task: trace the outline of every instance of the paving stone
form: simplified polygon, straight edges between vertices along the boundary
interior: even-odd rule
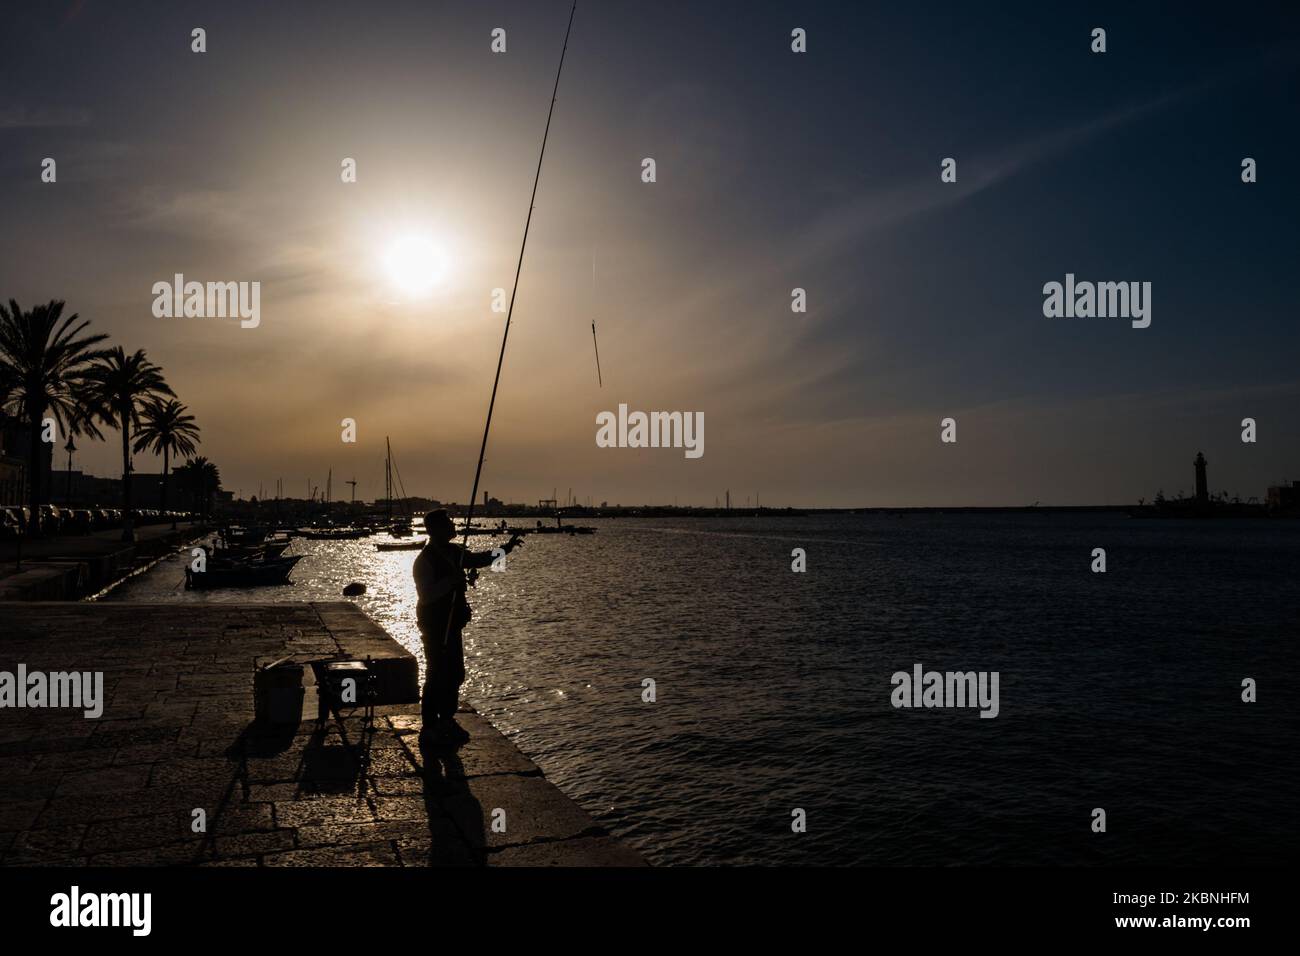
[[[196,747],[192,744],[188,745],[178,741],[137,744],[117,748],[112,763],[119,766],[137,764],[151,764],[162,760],[186,758],[195,756]]]
[[[321,847],[267,855],[262,860],[263,866],[290,867],[396,866],[400,863],[391,843],[378,842],[343,846]]]
[[[25,830],[31,828],[46,805],[47,800],[25,800],[13,802],[0,802],[0,832],[9,832]]]
[[[372,822],[376,820],[376,814],[369,801],[351,797],[322,796],[314,799],[291,801],[280,801],[274,804],[275,822],[282,827],[302,827],[315,825]]]
[[[81,794],[65,797],[57,796],[48,801],[38,820],[38,825],[51,826],[69,823],[86,823],[175,811],[188,812],[196,807],[210,807],[220,805],[222,793],[188,788],[153,788],[115,795],[111,800],[94,794]]]
[[[647,865],[643,856],[608,836],[597,836],[555,841],[536,842],[489,852],[486,857],[488,866],[510,866],[543,867],[547,866],[576,867],[610,866],[619,867],[643,867]]]
[[[36,772],[78,772],[103,768],[112,764],[116,753],[116,748],[83,748],[81,749],[45,754],[36,759]]]
[[[418,766],[404,748],[396,747],[392,749],[380,749],[371,751],[368,771],[370,775],[379,776],[408,774],[418,770]]]
[[[275,830],[263,832],[242,834],[234,836],[216,837],[214,855],[219,858],[264,854],[294,848],[294,832],[290,830]]]
[[[498,847],[529,842],[539,839],[565,839],[581,835],[595,835],[601,832],[589,815],[571,801],[555,799],[555,789],[544,778],[531,776],[493,775],[470,778],[463,783],[465,790],[442,800],[441,804],[453,818],[471,847]],[[505,811],[505,833],[492,830],[493,812],[499,808]]]
[[[76,855],[86,831],[84,824],[67,826],[27,830],[17,834],[6,851],[3,859],[5,863],[18,862],[33,862],[48,858],[56,859]]]
[[[386,797],[377,795],[373,798],[377,815],[380,820],[423,820],[429,817],[429,808],[424,795],[417,795]],[[436,807],[436,798],[433,799]]]
[[[396,840],[399,856],[404,866],[481,866],[484,861],[483,849],[472,849],[464,839],[450,819],[434,819],[429,822],[429,831],[421,835]]]
[[[301,754],[287,754],[275,757],[267,758],[248,757],[245,762],[245,772],[250,782],[265,782],[269,783],[295,781],[304,774],[304,760]]]
[[[240,764],[221,758],[184,758],[172,760],[162,760],[153,764],[147,779],[149,787],[193,786],[211,790],[219,790],[236,783],[240,776]]]
[[[311,797],[312,793],[302,793],[298,783],[287,782],[275,784],[263,784],[253,783],[248,786],[246,792],[246,802],[265,802],[276,803],[301,799],[307,799]]]
[[[111,852],[92,855],[86,858],[86,865],[93,867],[110,866],[138,867],[187,865],[201,862],[208,858],[204,843],[196,840],[156,847],[126,851]]]
[[[58,772],[32,772],[5,782],[5,790],[0,799],[5,802],[21,802],[46,799],[54,795],[66,774]]]
[[[92,823],[87,827],[83,847],[86,854],[131,850],[174,843],[187,837],[188,831],[185,819],[179,814],[173,812]]]
[[[4,865],[17,868],[25,867],[29,868],[34,867],[45,868],[50,867],[83,868],[88,865],[88,860],[83,857],[62,857],[64,858],[43,859],[39,861],[15,862],[4,861]]]
[[[404,776],[402,777],[384,777],[374,778],[369,781],[372,792],[379,796],[395,796],[417,794],[423,794],[425,790],[425,783],[422,777],[416,776]]]
[[[204,808],[208,813],[208,831],[217,834],[230,834],[277,829],[272,804],[268,803],[227,803],[214,810]],[[187,818],[192,821],[191,815]]]
[[[57,786],[56,795],[63,796],[81,794],[97,794],[103,796],[142,789],[148,781],[149,768],[145,766],[131,766],[129,767],[107,767],[95,770],[65,774]]]
[[[476,714],[460,713],[457,718],[458,724],[471,735],[468,743],[456,750],[454,766],[450,776],[473,776],[500,773],[512,773],[541,775],[541,770],[525,756],[485,719]]]
[[[124,747],[142,744],[176,741],[181,731],[178,727],[138,726],[129,726],[119,723],[114,728],[107,725],[96,729],[89,742],[89,746],[96,747],[105,746]]]
[[[259,866],[259,862],[257,858],[240,858],[242,859],[220,860],[215,860],[203,862],[197,865],[203,867],[255,867]]]
[[[387,821],[368,823],[308,826],[299,828],[297,834],[299,846],[304,848],[327,845],[340,845],[398,839],[419,839],[429,834],[429,825],[427,820]]]
[[[25,753],[10,757],[0,757],[0,779],[8,777],[19,777],[23,774],[31,773],[32,768],[40,758],[28,753]]]

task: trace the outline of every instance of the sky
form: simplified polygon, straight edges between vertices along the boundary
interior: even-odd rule
[[[1291,4],[885,4],[611,1],[578,5],[520,279],[481,487],[502,500],[535,502],[557,493],[598,502],[711,505],[723,495],[797,507],[1120,504],[1193,488],[1192,458],[1206,453],[1212,491],[1262,497],[1268,485],[1300,477],[1300,344],[1295,296],[1300,15]],[[77,0],[8,11],[0,48],[0,295],[28,306],[57,298],[127,349],[145,348],[194,415],[229,490],[301,496],[333,471],[335,497],[382,495],[386,435],[409,493],[462,502],[469,497],[505,319],[491,308],[493,288],[510,290],[569,7],[567,1],[489,2],[117,3]],[[1043,286],[1070,273],[1082,280],[1151,282],[1151,323],[1043,316]],[[193,281],[261,282],[260,325],[243,329],[236,319],[155,317],[153,285],[178,273]],[[628,409],[704,413],[704,455],[688,459],[680,448],[597,448],[596,414]],[[436,283],[423,295],[402,288],[384,262],[408,236],[436,249]],[[73,466],[108,476],[121,471],[114,437],[81,445]],[[1257,160],[1258,182],[1241,182],[1242,158]],[[955,419],[957,442],[940,442],[941,419]],[[1240,441],[1244,417],[1257,420],[1257,442]],[[43,158],[57,160],[57,182],[41,182]],[[940,181],[943,158],[956,159],[957,182]],[[807,53],[791,52],[792,29],[806,30]],[[590,324],[596,322],[603,384],[598,384]],[[806,289],[807,312],[791,311],[792,289]],[[1093,28],[1106,29],[1106,53],[1091,52]],[[206,53],[191,52],[193,28],[206,30]],[[357,442],[342,442],[342,419],[355,419]],[[356,182],[341,181],[343,159],[356,160]],[[506,52],[490,50],[496,27],[506,30]],[[641,181],[644,158],[655,159],[656,182]],[[161,469],[141,454],[136,470]]]

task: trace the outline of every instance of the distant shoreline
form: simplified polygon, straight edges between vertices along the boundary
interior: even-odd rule
[[[797,517],[813,515],[889,514],[896,513],[1033,513],[1046,512],[1059,513],[1074,512],[1085,513],[1106,512],[1127,513],[1150,510],[1152,506],[1122,505],[939,506],[885,506],[830,508],[756,508],[734,507],[730,509],[716,508],[660,506],[632,506],[621,508],[578,508],[563,509],[564,517],[610,518],[659,517]],[[553,513],[497,511],[483,512],[475,510],[474,519],[483,521],[524,517],[553,518]],[[446,505],[450,514],[463,518],[466,509],[455,505]]]
[[[1241,519],[1292,518],[1299,516],[1294,509],[1276,510],[1261,504],[1217,502],[1202,510],[1192,503],[1175,500],[1159,506],[1150,502],[1121,505],[874,506],[870,507],[814,508],[734,507],[722,508],[658,505],[588,507],[576,505],[554,509],[523,505],[508,505],[474,509],[473,519],[476,524],[513,523],[537,521],[547,525],[580,519],[681,518],[795,518],[819,515],[942,514],[1085,514],[1108,513],[1124,514],[1137,519]],[[331,507],[313,506],[306,502],[289,501],[254,504],[240,500],[222,505],[217,520],[253,522],[305,520],[323,514],[354,520],[384,516],[384,510],[371,505],[338,503]],[[457,503],[433,502],[431,506],[444,508],[457,521],[466,517],[467,507]],[[430,503],[422,501],[412,506],[400,505],[403,514],[420,515]]]

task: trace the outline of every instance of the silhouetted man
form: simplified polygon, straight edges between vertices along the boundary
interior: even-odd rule
[[[493,551],[475,552],[454,543],[455,529],[446,509],[437,509],[425,515],[428,542],[416,558],[413,571],[418,594],[417,618],[426,655],[426,675],[422,698],[423,726],[422,735],[435,740],[456,743],[468,739],[468,734],[453,721],[459,698],[459,689],[465,678],[462,631],[472,612],[466,598],[468,583],[465,572],[491,565],[494,559]],[[507,553],[522,543],[516,534],[503,547]]]

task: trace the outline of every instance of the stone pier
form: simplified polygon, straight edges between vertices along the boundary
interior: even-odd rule
[[[359,714],[317,726],[314,685],[307,690],[302,723],[271,734],[254,724],[254,668],[288,656],[302,662],[326,658],[382,660],[399,670],[416,664],[409,654],[360,610],[347,602],[255,605],[176,605],[0,602],[0,671],[103,671],[105,704],[101,718],[88,720],[80,710],[0,708],[0,865],[218,866],[645,865],[640,855],[608,834],[481,716],[464,707],[458,719],[473,737],[462,748],[421,751],[419,705],[380,706],[368,749]]]
[[[81,535],[55,535],[33,539],[0,539],[0,601],[54,601],[79,599],[94,594],[126,577],[143,564],[173,551],[182,543],[199,537],[205,529],[201,524],[182,522],[175,531],[165,524],[144,526],[135,529],[135,542],[122,542],[120,528]]]

